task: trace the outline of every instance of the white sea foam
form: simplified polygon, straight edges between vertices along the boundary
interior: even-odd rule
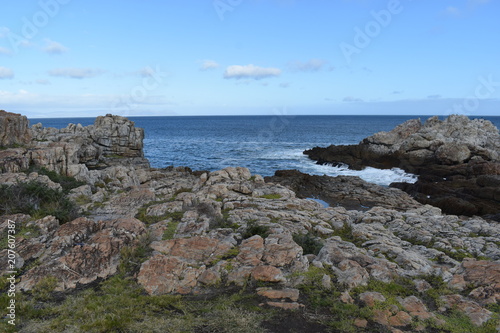
[[[407,173],[403,170],[398,168],[386,169],[380,169],[369,167],[362,170],[354,170],[350,169],[346,166],[341,166],[319,165],[315,164],[313,167],[307,168],[310,170],[308,173],[320,175],[337,176],[356,176],[370,183],[387,186],[394,182],[414,183],[418,180],[418,176],[410,173]]]
[[[289,165],[283,165],[284,169],[296,169],[302,172],[315,175],[341,176],[356,176],[368,182],[380,185],[387,186],[394,182],[414,183],[418,180],[418,176],[410,173],[407,173],[403,170],[398,168],[388,169],[380,169],[369,167],[362,170],[355,170],[349,169],[348,165],[335,166],[327,165],[320,165],[311,160],[303,154],[301,150],[291,149],[280,153],[269,153],[261,157],[265,159],[277,159],[284,160],[288,159],[290,161]]]

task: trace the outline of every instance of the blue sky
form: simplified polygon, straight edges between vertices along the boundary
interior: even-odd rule
[[[278,114],[399,114],[442,115],[457,113],[472,115],[500,115],[500,1],[494,0],[236,0],[199,0],[195,1],[151,0],[138,1],[50,0],[16,2],[0,0],[0,108],[34,117],[94,116],[109,113],[131,116],[152,115]]]

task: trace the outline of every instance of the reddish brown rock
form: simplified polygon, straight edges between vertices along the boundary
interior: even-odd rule
[[[475,302],[467,300],[461,295],[447,295],[440,298],[445,304],[445,308],[455,308],[468,316],[473,324],[477,326],[480,326],[489,320],[492,316],[492,312],[482,307]]]
[[[412,320],[411,316],[407,313],[403,311],[399,311],[394,315],[388,318],[388,323],[391,327],[392,326],[400,327],[409,325],[412,321]]]
[[[258,235],[256,235],[244,240],[243,240],[239,248],[240,252],[236,258],[236,260],[245,265],[257,266],[263,262],[261,261],[264,251],[264,241],[262,237]]]
[[[365,319],[360,318],[356,318],[353,323],[354,325],[355,326],[359,328],[366,328],[368,324],[368,321]]]
[[[204,270],[204,268],[196,268],[191,266],[184,261],[176,257],[168,257],[161,254],[157,254],[147,261],[143,263],[137,278],[140,283],[150,295],[159,295],[171,293],[187,294],[191,292],[197,284],[197,280]]]
[[[500,263],[496,261],[478,260],[466,258],[463,261],[460,267],[453,277],[449,284],[452,287],[462,290],[471,286],[476,288],[471,292],[470,296],[483,303],[495,303],[497,299],[500,299]]]
[[[279,290],[264,288],[260,288],[257,292],[258,295],[263,296],[270,299],[289,299],[294,302],[298,301],[299,297],[299,290],[297,289],[290,289],[290,288]]]
[[[409,296],[399,301],[400,303],[406,311],[408,311],[411,316],[415,316],[422,320],[425,320],[433,316],[432,315],[432,314],[428,312],[428,310],[424,303],[415,296]]]
[[[273,266],[280,267],[286,266],[291,264],[301,256],[303,251],[301,247],[296,244],[290,234],[273,234],[266,238],[265,247],[265,251],[263,259],[266,263]]]
[[[377,292],[364,292],[359,295],[359,300],[367,306],[369,307],[373,307],[375,306],[377,302],[385,302],[386,298],[381,294]]]
[[[338,267],[340,271],[338,274],[338,282],[344,283],[350,287],[355,287],[361,285],[366,285],[369,279],[369,274],[358,262],[351,260],[345,260],[339,263]]]
[[[391,311],[390,311],[386,309],[382,310],[383,309],[376,309],[374,310],[373,311],[373,319],[375,322],[380,324],[384,326],[388,326],[389,324],[388,318],[391,316]]]
[[[304,307],[304,305],[296,302],[289,303],[287,302],[272,302],[270,301],[266,303],[269,306],[279,308],[286,310],[297,310]]]
[[[221,276],[220,275],[217,271],[209,270],[205,270],[200,276],[198,280],[201,283],[205,285],[214,285],[218,284],[221,280]]]
[[[23,255],[28,259],[38,258],[41,264],[29,270],[20,278],[19,289],[30,290],[44,277],[53,276],[58,279],[57,291],[76,287],[77,284],[87,284],[99,278],[106,278],[116,273],[120,259],[121,249],[126,246],[136,246],[136,238],[145,232],[143,223],[138,220],[128,218],[105,222],[96,222],[86,218],[80,218],[60,226],[42,248],[38,246],[40,238],[32,238],[23,245]]]
[[[281,270],[280,269],[273,266],[258,266],[253,269],[251,273],[252,277],[253,278],[258,281],[271,282],[281,282],[285,281],[285,279]]]
[[[151,248],[155,250],[171,256],[179,257],[188,260],[199,262],[203,262],[207,264],[214,259],[224,254],[233,247],[231,243],[222,242],[216,239],[213,239],[206,237],[197,236],[195,237],[152,242]]]
[[[249,279],[251,275],[254,268],[255,267],[249,266],[243,266],[231,271],[228,273],[227,282],[229,284],[234,284],[239,286],[243,286]]]
[[[339,299],[344,303],[347,304],[352,304],[354,303],[354,299],[350,296],[349,291],[346,291],[342,292]]]

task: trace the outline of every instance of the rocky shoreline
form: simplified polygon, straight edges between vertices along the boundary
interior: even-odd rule
[[[23,332],[89,331],[162,332],[168,327],[174,332],[288,332],[293,331],[342,332],[496,332],[500,327],[500,228],[495,220],[474,216],[444,214],[440,208],[419,202],[398,188],[386,188],[367,183],[356,177],[312,176],[289,170],[264,178],[240,167],[210,172],[194,172],[186,167],[151,169],[142,152],[143,131],[126,118],[115,116],[98,117],[92,126],[71,125],[60,130],[28,125],[24,116],[0,112],[1,145],[0,156],[0,182],[2,193],[16,194],[20,200],[0,205],[0,232],[4,238],[10,220],[16,222],[16,251],[17,287],[23,295],[24,309],[18,328]],[[106,308],[110,315],[119,318],[106,327],[98,318],[101,314],[88,310],[89,319],[77,317],[77,310],[67,316],[67,321],[53,319],[77,302],[86,302],[95,295],[114,297],[137,289],[136,299],[157,306],[148,313],[148,305],[142,305],[143,317],[136,317],[134,310],[126,315],[117,308]],[[485,137],[485,150],[469,150],[469,157],[458,164],[441,164],[448,168],[473,163],[489,166],[499,162],[489,133],[477,131],[478,140]],[[398,140],[420,132],[415,122],[401,126],[395,135]],[[56,209],[50,199],[31,193],[35,183],[38,195],[42,190],[63,194]],[[76,210],[78,217],[62,213],[64,199]],[[7,271],[6,250],[2,247],[2,275]],[[316,148],[314,157],[328,158],[328,154]],[[436,119],[421,127],[442,126]],[[326,207],[308,198],[322,199],[331,206]],[[383,139],[369,139],[365,145],[370,147]],[[18,202],[30,199],[29,203],[19,208]],[[208,301],[211,310],[200,307]],[[464,125],[464,118],[456,117],[457,121]],[[222,316],[222,323],[213,319]]]
[[[500,148],[500,137],[498,129],[489,121],[478,119],[472,120],[465,116],[453,115],[441,121],[436,117],[429,118],[423,123],[418,119],[412,119],[398,126],[390,132],[381,132],[364,139],[358,145],[318,147],[303,152],[319,164],[347,164],[354,169],[361,169],[368,166],[385,169],[397,167],[420,176],[415,184],[400,183],[391,185],[405,191],[421,203],[435,206],[450,214],[472,216],[477,215],[500,221]]]

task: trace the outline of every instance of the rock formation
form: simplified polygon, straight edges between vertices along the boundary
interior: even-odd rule
[[[0,147],[23,146],[31,141],[31,135],[28,126],[28,121],[27,117],[22,115],[8,112],[0,110]]]
[[[465,329],[486,331],[498,325],[498,303],[500,299],[500,230],[496,222],[478,217],[446,215],[439,208],[419,203],[398,188],[386,188],[366,183],[355,177],[308,176],[297,171],[278,171],[275,176],[264,179],[245,168],[231,167],[211,172],[194,172],[185,167],[154,169],[142,167],[142,135],[125,118],[105,116],[89,128],[71,125],[61,131],[36,127],[32,130],[37,141],[28,148],[6,149],[14,156],[21,149],[27,157],[39,148],[51,152],[57,147],[72,147],[70,165],[82,165],[85,171],[77,174],[88,181],[68,191],[67,197],[77,204],[84,216],[63,224],[53,216],[28,215],[24,212],[0,216],[0,234],[6,235],[10,220],[16,222],[16,268],[19,272],[17,288],[26,300],[47,289],[47,278],[52,279],[54,295],[75,294],[85,288],[84,296],[95,287],[100,297],[114,289],[98,289],[101,282],[119,278],[137,288],[141,307],[149,306],[147,297],[156,297],[153,307],[163,304],[181,314],[189,309],[176,305],[181,298],[168,298],[170,294],[207,301],[217,295],[232,293],[236,296],[244,294],[257,302],[251,305],[256,317],[268,308],[277,308],[284,311],[274,312],[281,320],[301,322],[306,331],[326,331],[327,326],[338,328],[337,318],[351,331],[367,332],[428,331],[455,332],[457,318],[467,318]],[[7,186],[36,182],[55,190],[62,189],[61,184],[35,172],[0,172],[0,185]],[[42,313],[46,321],[54,303],[37,302],[33,316]],[[40,320],[32,317],[22,321],[24,331],[40,331]],[[0,267],[4,274],[7,270],[7,248],[0,250]],[[115,153],[131,161],[129,166],[114,165]],[[46,164],[40,155],[39,164],[56,167],[63,162],[54,158]],[[320,198],[330,203],[330,208],[307,198]],[[263,322],[260,331],[277,324]],[[288,315],[286,310],[301,310]],[[206,331],[202,323],[197,330]],[[87,313],[93,316],[90,304]]]
[[[465,116],[453,115],[442,121],[435,117],[430,118],[423,124],[417,119],[410,120],[398,126],[390,132],[381,132],[367,138],[357,145],[345,146],[332,146],[325,148],[317,147],[304,152],[312,159],[322,164],[328,163],[335,164],[344,163],[355,169],[361,169],[367,166],[379,168],[390,168],[397,167],[419,175],[419,181],[414,184],[397,184],[396,186],[406,191],[421,203],[434,205],[451,214],[476,215],[488,216],[497,219],[500,212],[500,199],[498,185],[500,177],[500,135],[497,128],[491,122],[481,119],[472,120]]]
[[[65,128],[61,129],[49,128],[43,128],[40,123],[33,125],[27,137],[34,140],[25,143],[25,147],[9,149],[0,152],[0,170],[4,172],[18,172],[27,168],[31,165],[37,166],[92,183],[99,181],[98,173],[92,171],[114,166],[126,167],[132,169],[149,167],[149,162],[144,158],[143,149],[143,142],[144,134],[143,129],[136,128],[133,122],[123,117],[110,115],[97,117],[94,124],[84,127],[80,125],[70,124]]]

